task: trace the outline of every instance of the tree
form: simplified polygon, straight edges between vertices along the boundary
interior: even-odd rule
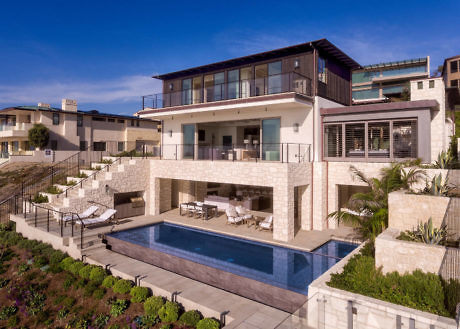
[[[356,193],[351,196],[344,209],[340,209],[328,215],[328,217],[333,218],[339,221],[351,224],[357,227],[364,239],[374,240],[388,225],[388,194],[399,189],[410,189],[411,185],[418,181],[424,177],[424,171],[414,167],[404,170],[407,167],[417,165],[421,161],[412,161],[408,162],[392,163],[390,167],[381,169],[381,178],[369,178],[355,167],[351,165],[350,170],[355,177],[369,187],[369,192],[363,193]]]
[[[49,141],[49,129],[42,124],[34,124],[34,125],[28,132],[28,137],[30,144],[31,145],[35,147],[42,148],[46,147]]]

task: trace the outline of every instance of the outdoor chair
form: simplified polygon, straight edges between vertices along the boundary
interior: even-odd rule
[[[260,230],[268,230],[272,231],[273,229],[273,215],[269,215],[271,216],[267,216],[263,221],[258,224]]]
[[[188,214],[188,205],[186,204],[181,204],[180,207],[181,208],[180,211],[181,215],[183,216]]]
[[[243,221],[243,217],[239,216],[234,207],[230,207],[224,212],[226,212],[227,220],[226,224],[237,225],[241,224]]]
[[[203,202],[196,202],[195,209],[195,217],[197,217],[198,218],[203,216],[204,214],[203,206]]]
[[[69,221],[75,220],[84,219],[91,217],[99,208],[99,207],[94,205],[92,206],[91,206],[83,212],[79,214],[73,214],[64,216],[62,219],[63,222],[66,223]]]
[[[194,205],[188,205],[187,208],[188,212],[188,216],[191,217],[193,217],[196,212],[196,210]]]
[[[85,227],[91,225],[103,223],[111,220],[115,215],[117,211],[114,209],[107,209],[105,212],[98,217],[91,218],[79,220],[75,221],[77,225],[83,225],[83,227]]]
[[[243,220],[251,219],[253,217],[252,214],[249,213],[247,209],[242,206],[236,206],[235,209],[238,215],[238,217],[243,217]]]

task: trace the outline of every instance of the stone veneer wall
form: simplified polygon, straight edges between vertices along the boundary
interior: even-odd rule
[[[437,329],[458,329],[455,320],[383,301],[373,298],[329,287],[326,283],[329,281],[332,273],[338,273],[342,271],[344,266],[352,256],[359,252],[359,248],[357,248],[325,273],[310,284],[308,294],[308,302],[306,306],[306,316],[308,324],[311,328],[333,329],[340,328],[396,329],[398,316],[399,316],[403,328],[411,328],[411,321],[416,329],[432,329],[433,327]]]
[[[150,214],[160,214],[159,199],[162,193],[152,192],[160,187],[157,179],[174,179],[204,182],[216,182],[230,184],[242,184],[271,187],[273,188],[274,230],[273,237],[278,240],[287,241],[294,237],[294,186],[302,186],[311,184],[311,163],[302,163],[252,162],[209,161],[166,160],[150,160],[150,190],[152,190],[149,201],[152,206]],[[301,215],[302,221],[310,221],[309,211],[308,207],[301,207],[302,211]]]
[[[397,191],[389,194],[388,202],[389,206],[389,227],[398,229],[402,231],[414,229],[420,223],[425,223],[431,216],[434,227],[440,227],[443,223],[445,217],[449,206],[450,198],[446,197],[414,194],[409,194],[404,191]]]

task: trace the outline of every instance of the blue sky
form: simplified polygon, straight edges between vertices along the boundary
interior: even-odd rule
[[[322,38],[327,38],[362,65],[431,55],[432,72],[447,57],[460,54],[460,1],[313,1],[158,1],[48,1],[1,1],[0,9],[0,108],[15,105],[33,105],[41,101],[60,107],[60,98],[76,98],[80,109],[87,110],[96,109],[112,113],[132,114],[141,107],[141,95],[160,91],[160,83],[150,78],[153,74],[164,73]]]

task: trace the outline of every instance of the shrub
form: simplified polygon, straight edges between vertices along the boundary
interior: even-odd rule
[[[87,178],[88,176],[87,174],[83,172],[79,172],[76,176],[78,178]]]
[[[87,283],[87,280],[83,279],[79,279],[81,280],[75,281],[74,285],[75,289],[80,289],[85,287]]]
[[[154,316],[155,318],[158,316],[158,312],[164,304],[165,303],[163,298],[159,296],[152,296],[148,298],[147,298],[145,302],[144,303],[144,311],[147,316]]]
[[[48,203],[49,201],[48,196],[40,194],[41,193],[36,193],[31,201],[34,203],[39,204],[44,203]]]
[[[60,266],[63,270],[70,271],[70,266],[76,261],[71,257],[66,257],[60,262]]]
[[[199,313],[197,311],[191,310],[193,311],[188,311],[182,314],[179,319],[179,322],[188,326],[192,327],[196,327],[197,323],[199,322],[201,317]]]
[[[4,306],[0,311],[0,320],[5,320],[16,313],[18,309],[16,306]]]
[[[72,276],[68,277],[67,277],[63,283],[63,286],[64,290],[67,290],[71,287],[75,280]]]
[[[75,275],[78,275],[80,270],[85,266],[81,261],[75,261],[74,263],[70,265],[68,271]]]
[[[126,294],[130,292],[132,285],[131,281],[120,279],[113,285],[113,291],[116,293],[122,294]]]
[[[40,268],[48,264],[48,260],[45,256],[41,255],[38,255],[34,257],[34,267],[39,268]]]
[[[173,302],[167,301],[160,309],[158,312],[158,315],[162,322],[174,322],[178,320],[179,314],[180,309],[178,304]]]
[[[99,285],[102,283],[107,275],[105,270],[101,267],[93,267],[91,271],[89,277],[90,280],[98,284]]]
[[[58,311],[57,316],[59,319],[63,319],[64,318],[69,314],[69,310],[65,309],[67,308],[63,308]]]
[[[49,141],[49,129],[44,125],[40,123],[38,124],[34,124],[32,128],[28,130],[28,139],[30,143],[31,146],[41,148],[45,148]]]
[[[110,318],[110,316],[105,314],[99,314],[94,321],[94,323],[97,328],[101,328],[105,327],[105,326],[108,322]]]
[[[65,297],[63,301],[62,300],[62,305],[67,308],[69,309],[73,307],[71,306],[74,306],[76,302],[76,299],[73,297],[72,297],[68,296],[70,297]]]
[[[220,327],[219,322],[211,318],[204,318],[197,323],[196,328],[199,329],[219,329]]]
[[[46,193],[53,194],[59,194],[63,192],[61,189],[53,185],[49,186],[45,191]]]
[[[99,300],[103,298],[106,293],[105,289],[101,288],[97,288],[99,289],[94,290],[93,295],[94,298],[99,299]]]
[[[90,282],[84,287],[84,291],[83,295],[84,297],[88,297],[92,296],[95,291],[98,287],[98,285],[94,282]]]
[[[443,279],[443,283],[445,294],[445,304],[448,312],[450,313],[451,317],[455,317],[456,313],[456,307],[460,301],[460,281],[458,280],[451,279],[448,281],[444,281]]]
[[[86,279],[90,279],[90,275],[92,270],[97,267],[94,265],[86,265],[80,269],[78,273],[78,275],[82,278]]]
[[[8,323],[8,327],[12,328],[17,326],[19,322],[19,317],[16,315],[11,316],[8,320],[7,325]]]
[[[149,294],[149,292],[147,288],[145,287],[135,286],[137,287],[133,287],[130,291],[130,295],[132,296],[131,301],[131,302],[135,303],[139,303],[144,302],[147,298]]]
[[[102,282],[102,286],[106,288],[112,288],[114,285],[118,280],[117,278],[111,275],[110,275],[106,277],[105,278]]]
[[[64,253],[58,250],[53,250],[51,254],[49,256],[49,263],[53,265],[58,264],[66,258],[66,257]]]
[[[123,299],[117,299],[116,301],[112,303],[110,311],[110,314],[116,317],[117,317],[124,313],[125,311],[128,307],[128,301]]]
[[[164,324],[159,328],[162,329],[172,329],[172,325],[170,324]]]

